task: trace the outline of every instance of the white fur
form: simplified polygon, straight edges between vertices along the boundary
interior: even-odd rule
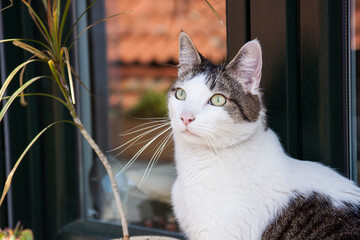
[[[360,191],[352,182],[326,167],[318,163],[296,160],[289,157],[285,154],[275,134],[270,129],[265,131],[263,125],[264,114],[262,111],[257,122],[253,123],[235,123],[223,108],[209,105],[208,101],[213,94],[205,84],[205,76],[201,75],[176,86],[183,88],[187,94],[185,101],[179,101],[173,96],[169,97],[169,113],[174,134],[175,146],[175,157],[178,176],[172,190],[172,201],[175,213],[182,229],[190,240],[241,240],[261,239],[261,234],[280,209],[289,203],[289,199],[297,193],[307,195],[314,191],[330,196],[335,206],[341,206],[344,200],[351,203],[360,203]],[[187,131],[179,116],[183,111],[194,113],[195,119],[188,126]]]

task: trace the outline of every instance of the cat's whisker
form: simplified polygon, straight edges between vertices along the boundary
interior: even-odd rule
[[[152,132],[153,127],[158,127],[154,130],[157,130],[167,126],[170,125],[170,122],[165,124],[159,125],[157,125],[151,126],[151,130],[148,131],[141,134],[141,137],[139,138],[126,148],[120,152],[120,154],[122,153],[130,147],[136,145],[140,145],[152,139],[152,137],[150,137],[142,141],[138,142],[139,140]],[[137,138],[136,136],[135,138]]]
[[[159,124],[155,124],[150,126],[144,127],[140,129],[134,130],[135,131],[120,134],[120,136],[123,136],[121,137],[132,135],[137,133],[142,132],[149,129],[154,129],[155,127],[162,126],[166,126],[170,124],[171,123],[157,123]]]
[[[150,174],[151,170],[157,162],[167,145],[168,143],[172,138],[173,133],[172,131],[166,135],[162,140],[159,146],[151,158],[148,165],[146,169],[139,185],[138,186],[138,190],[141,186],[146,180]]]
[[[141,120],[169,120],[169,118],[167,117],[160,117],[146,118],[140,118],[132,117],[132,119]]]
[[[208,128],[200,126],[198,126],[197,129],[205,132],[205,136],[209,136],[214,142],[210,141],[209,146],[213,148],[214,149],[216,154],[219,155],[219,153],[217,149],[218,148],[224,151],[225,152],[230,153],[227,145],[226,147],[219,138],[214,134],[209,133],[209,132]],[[221,130],[217,130],[216,128],[216,134],[221,135],[221,137],[227,138],[227,139],[232,141],[233,139],[230,138],[221,132]],[[208,140],[210,140],[209,138]],[[213,146],[210,146],[211,145]]]
[[[120,149],[126,146],[127,146],[126,148],[125,150],[132,146],[142,138],[149,134],[170,124],[171,123],[165,123],[163,124],[155,125],[155,128],[153,127],[149,130],[136,136],[128,141],[117,147],[109,151],[110,152],[112,152]],[[122,153],[124,151],[123,149]],[[118,153],[117,156],[119,155]],[[128,146],[126,145],[130,145]]]
[[[172,128],[170,127],[168,127],[168,128],[161,132],[153,138],[146,144],[136,153],[134,155],[123,168],[117,175],[122,173],[127,170],[138,157],[143,153],[145,149],[149,146],[158,138]]]
[[[211,138],[207,137],[205,137],[205,140],[207,144],[208,145],[210,150],[214,152],[214,153],[218,155],[218,153],[214,145],[214,143],[213,143]]]
[[[225,144],[221,142],[217,136],[216,138],[217,140],[219,145],[221,146],[224,151],[230,155],[231,155],[231,152],[229,148],[231,148],[235,145],[231,145],[229,146],[223,145]],[[229,140],[229,141],[234,142],[233,139],[228,136],[227,135],[220,132],[221,137],[222,137]]]
[[[165,137],[163,137],[160,141],[156,146],[155,149],[156,149],[150,160],[148,165],[145,171],[146,174],[150,165],[152,166],[152,164],[153,160],[157,158],[157,156],[161,156],[158,154],[161,150],[161,148],[165,142],[168,137],[168,136],[172,134],[172,132],[168,133]]]
[[[141,145],[144,143],[145,143],[151,140],[153,138],[151,137],[147,138],[145,140],[138,142],[141,138],[138,139],[127,146],[121,151],[116,154],[115,157],[117,157],[123,153],[130,148],[134,146]],[[145,137],[144,135],[143,137]]]
[[[131,162],[130,166],[134,160],[135,161],[148,146],[152,143],[159,137],[168,131],[171,128],[168,128],[163,131],[159,133],[154,138],[146,139],[149,140],[148,143],[143,146],[132,158],[129,162]],[[125,170],[128,168],[127,166],[128,164],[123,168],[127,167]],[[128,145],[128,147],[126,149],[130,147]],[[134,144],[133,142],[132,145]]]
[[[222,161],[222,158],[220,157],[221,155],[218,151],[216,146],[215,145],[215,144],[211,138],[211,137],[209,138],[205,138],[205,141],[206,139],[208,145],[210,149],[212,149],[215,154],[219,157],[220,161]]]
[[[215,135],[211,134],[209,136],[213,139],[216,144],[218,148],[227,153],[231,153],[229,151],[223,144]],[[214,147],[217,155],[220,156],[220,155],[216,147]],[[220,159],[222,159],[221,157]]]
[[[126,131],[120,134],[120,136],[124,136],[133,134],[143,130],[148,129],[161,124],[168,123],[169,125],[170,121],[168,120],[161,120],[157,121],[153,121],[146,123],[141,124]],[[144,126],[146,126],[148,127],[141,128]],[[152,126],[148,126],[146,125],[150,125]]]
[[[215,127],[214,129],[217,135],[221,135],[219,137],[223,138],[231,143],[237,143],[237,140],[229,136],[231,134],[227,134],[223,133],[224,132],[220,129]],[[229,147],[224,147],[227,148]]]

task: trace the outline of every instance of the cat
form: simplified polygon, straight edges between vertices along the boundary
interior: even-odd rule
[[[267,126],[266,111],[259,86],[261,78],[262,62],[262,49],[257,39],[253,40],[245,44],[229,64],[214,65],[199,53],[186,32],[181,32],[179,38],[180,50],[179,55],[178,78],[168,93],[168,107],[175,148],[175,162],[177,173],[176,180],[172,188],[172,203],[175,215],[184,234],[189,240],[208,240],[299,239],[360,239],[360,189],[352,182],[329,168],[318,163],[293,159],[285,153],[275,133]]]

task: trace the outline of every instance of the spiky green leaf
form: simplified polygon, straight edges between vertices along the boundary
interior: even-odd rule
[[[61,120],[63,121],[58,121],[50,124],[46,127],[34,137],[32,141],[29,143],[16,162],[14,166],[8,175],[5,183],[0,201],[0,206],[1,206],[6,195],[11,185],[12,180],[13,176],[22,160],[28,151],[32,146],[39,138],[41,135],[51,127],[58,124],[63,123],[69,123],[74,125],[77,126],[74,122],[66,120]]]
[[[1,85],[0,94],[0,101],[1,103],[1,98],[3,97],[6,90],[8,86],[13,79],[14,77],[17,73],[20,70],[25,66],[31,63],[40,60],[33,59],[35,60],[30,60],[26,61],[23,63],[17,66],[9,75],[6,79],[2,86]]]
[[[1,9],[0,8],[0,12],[5,10],[13,6],[13,0],[9,0],[10,4],[7,6]]]
[[[66,64],[67,68],[69,81],[71,97],[73,105],[74,103],[75,105],[75,103],[74,86],[73,81],[71,69],[69,53],[66,47],[63,47],[62,50],[64,51],[65,55]]]
[[[80,38],[80,36],[91,28],[102,22],[106,21],[110,19],[121,15],[124,14],[131,12],[133,11],[131,10],[130,10],[116,14],[110,16],[100,20],[88,26],[77,35],[72,43],[69,45],[69,49],[71,49],[72,45]]]
[[[43,78],[46,78],[46,76],[37,76],[39,77],[35,77],[29,80],[15,91],[11,96],[3,107],[0,112],[0,123],[8,109],[17,96],[21,94],[21,92],[36,81]]]
[[[47,56],[41,51],[34,47],[20,41],[16,40],[12,42],[14,45],[23,49],[33,54],[39,58],[40,59],[44,61],[48,61],[49,59],[49,57]]]

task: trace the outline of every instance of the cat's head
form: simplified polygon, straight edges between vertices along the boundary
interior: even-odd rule
[[[180,45],[179,60],[178,79],[170,90],[168,97],[168,101],[169,115],[175,136],[194,144],[214,145],[223,147],[235,144],[248,138],[259,128],[266,129],[265,116],[265,110],[261,98],[261,94],[259,87],[261,77],[262,61],[262,56],[260,44],[257,40],[250,41],[243,46],[231,62],[227,65],[213,65],[198,52],[187,34],[182,32],[179,38]]]

